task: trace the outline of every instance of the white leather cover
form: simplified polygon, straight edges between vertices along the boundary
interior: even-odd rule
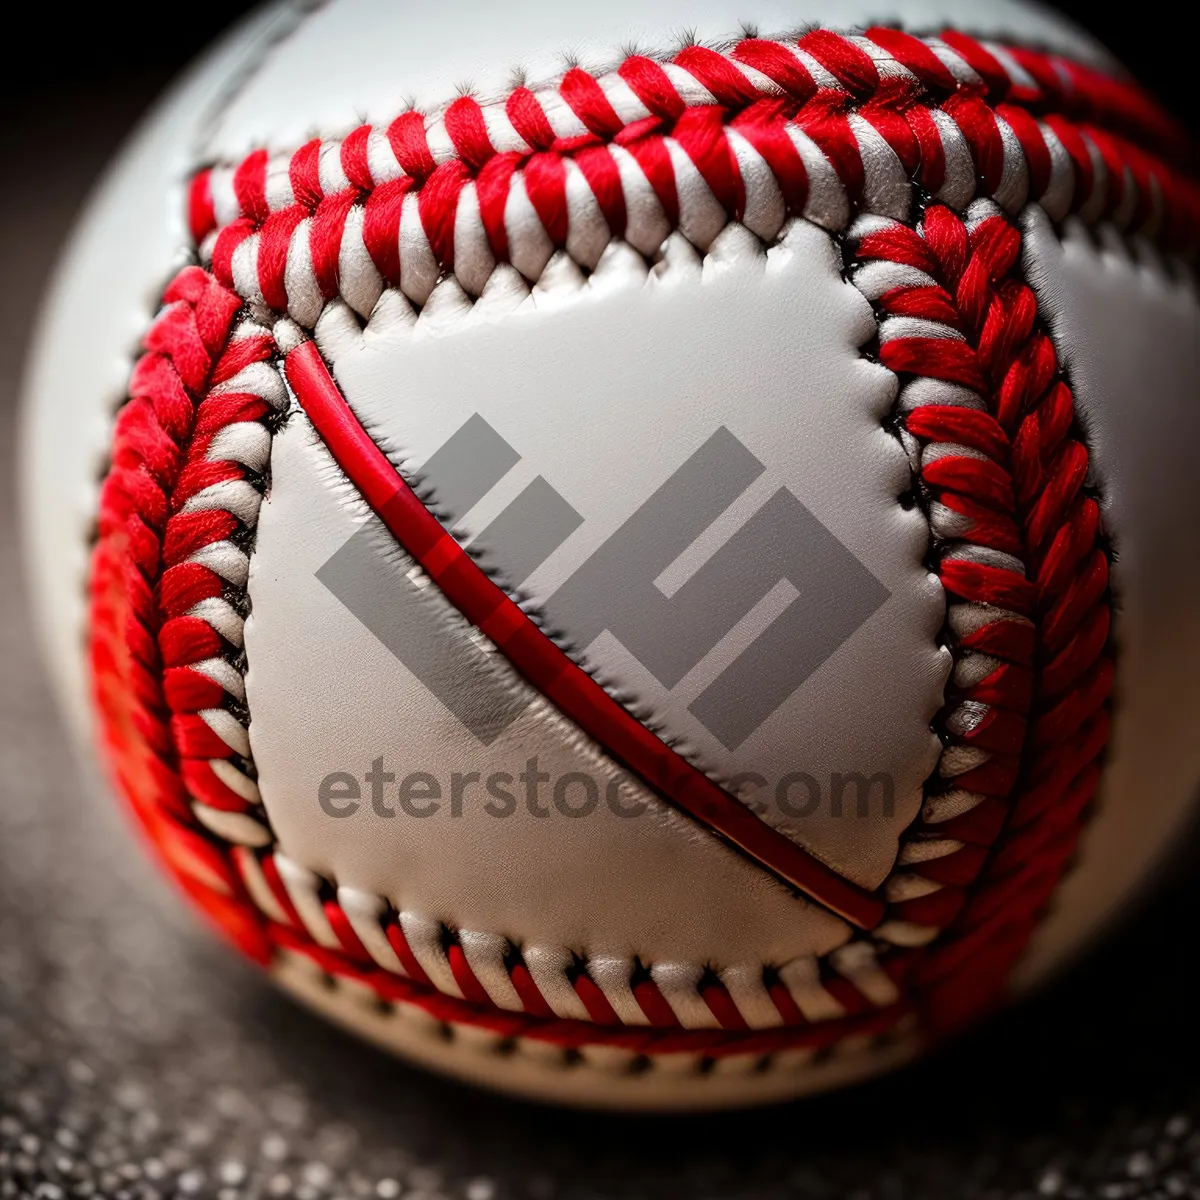
[[[527,581],[523,589],[535,613],[589,554],[715,429],[726,425],[769,469],[720,520],[726,526],[688,550],[693,571],[785,486],[857,559],[854,587],[877,586],[887,599],[736,751],[727,751],[688,711],[687,704],[757,629],[734,631],[671,691],[610,634],[572,650],[597,676],[719,780],[757,771],[769,782],[746,795],[763,817],[861,885],[873,890],[887,877],[941,747],[928,724],[940,705],[950,655],[936,643],[946,600],[923,561],[929,537],[925,519],[897,501],[909,479],[907,457],[882,424],[894,394],[894,376],[861,358],[858,346],[874,328],[866,300],[840,277],[828,234],[802,223],[767,257],[753,251],[678,279],[638,279],[564,300],[533,297],[522,310],[499,317],[376,327],[334,354],[334,371],[362,422],[412,473],[476,413],[528,456],[529,470],[495,488],[506,503],[539,466],[585,520]],[[335,770],[361,777],[379,755],[394,774],[429,770],[446,790],[453,770],[518,774],[531,753],[553,777],[581,769],[605,777],[614,770],[539,702],[484,746],[333,595],[361,585],[403,604],[435,602],[392,581],[331,579],[326,566],[362,519],[344,489],[321,485],[332,464],[312,464],[312,436],[297,418],[273,444],[271,493],[261,512],[250,584],[252,614],[246,630],[251,740],[265,802],[286,854],[334,879],[387,895],[453,924],[595,952],[632,949],[646,961],[779,962],[841,941],[841,923],[818,918],[693,825],[657,807],[639,819],[614,818],[603,804],[586,819],[487,816],[480,786],[457,819],[443,810],[424,819],[328,816],[317,804],[318,781]],[[865,815],[851,802],[832,812],[829,782],[835,773],[886,774],[894,783],[894,809],[883,813],[878,793]],[[811,774],[823,791],[817,812],[799,819],[775,807],[775,781],[796,770]],[[456,525],[465,541],[496,516],[480,502]],[[400,557],[392,570],[401,578],[413,565]],[[833,603],[848,608],[855,595],[836,594]],[[382,531],[373,555],[389,553]]]
[[[475,648],[473,686],[518,693],[533,703],[486,748],[327,590],[317,573],[370,515],[299,413],[273,442],[271,494],[262,506],[250,585],[253,612],[245,628],[251,741],[263,797],[283,854],[339,884],[388,898],[397,910],[470,930],[502,934],[521,946],[563,947],[594,955],[641,955],[644,962],[760,963],[827,951],[842,943],[850,931],[839,919],[790,895],[782,886],[653,797],[525,684],[499,654]],[[425,607],[443,637],[469,645],[473,630],[431,584],[415,594],[402,587],[413,563],[382,529],[374,551],[385,560],[378,584],[382,596]],[[374,809],[366,782],[357,812],[333,818],[319,804],[320,781],[335,771],[363,777],[377,757],[395,778],[382,789],[382,817]],[[565,816],[552,802],[554,782],[570,772],[587,773],[603,798],[592,813],[579,817]],[[424,771],[438,781],[439,798],[411,800],[412,816],[397,799],[404,776]],[[539,817],[528,804],[520,776],[533,756],[548,779],[537,791]],[[515,807],[488,795],[485,781],[504,771]],[[645,807],[642,816],[619,817],[605,800],[610,781],[617,783],[620,808]],[[456,815],[452,795],[454,772],[483,776],[461,790],[461,815]],[[578,782],[563,800],[569,809],[586,801]]]
[[[306,14],[281,6],[255,16],[183,80],[132,141],[99,191],[73,239],[50,296],[30,363],[21,454],[27,554],[36,607],[59,691],[77,727],[88,724],[82,641],[87,540],[114,407],[121,399],[136,341],[185,246],[182,183],[193,168],[263,144],[279,149],[391,114],[409,102],[442,105],[466,82],[485,94],[507,84],[518,67],[536,82],[578,55],[587,64],[614,61],[630,42],[646,50],[673,44],[689,28],[705,41],[819,23],[841,26],[897,21],[919,31],[949,23],[982,36],[1010,37],[1103,63],[1104,51],[1054,16],[1011,0],[902,0],[879,8],[848,0],[661,0],[657,3],[400,4],[338,0]],[[498,841],[472,844],[428,821],[376,821],[365,839],[350,837],[360,816],[312,821],[320,770],[362,772],[376,755],[401,757],[401,744],[460,754],[444,717],[313,574],[359,525],[365,510],[298,418],[276,442],[274,491],[263,507],[253,579],[255,614],[248,625],[252,734],[267,803],[287,854],[335,878],[431,909],[430,916],[622,953],[713,955],[730,962],[823,950],[845,935],[840,923],[795,899],[665,807],[631,833],[632,821],[490,822]],[[1063,956],[1137,880],[1177,823],[1198,772],[1196,676],[1200,646],[1191,612],[1200,577],[1196,560],[1197,310],[1194,295],[1164,278],[1069,238],[1066,251],[1032,218],[1029,269],[1072,374],[1119,555],[1121,673],[1116,738],[1104,806],[1025,968],[1030,980]],[[783,479],[885,585],[892,597],[822,668],[846,674],[887,661],[864,710],[863,730],[900,738],[888,746],[904,778],[917,775],[928,751],[926,721],[943,666],[929,651],[937,624],[927,583],[914,570],[918,538],[888,494],[895,466],[870,423],[880,401],[870,372],[852,356],[857,315],[823,266],[805,286],[827,289],[828,310],[806,329],[845,347],[815,391],[794,398],[805,414],[770,444],[763,426],[737,429],[778,482]],[[463,379],[396,421],[404,371],[449,379],[466,368],[448,331],[446,359],[352,347],[337,365],[352,404],[391,429],[398,457],[416,469],[467,413]],[[522,1059],[516,1066],[432,1042],[424,1026],[391,1024],[348,991],[330,992],[286,962],[279,969],[283,983],[318,1007],[379,1040],[471,1077],[548,1094],[632,1102],[638,1082],[603,1085]],[[872,823],[869,840],[839,843],[837,828],[818,831],[813,843],[862,881],[878,880],[912,797],[908,791],[893,823]],[[739,328],[734,317],[714,335],[726,356],[702,371],[724,370],[726,393],[742,371],[783,370],[763,328]],[[491,421],[548,479],[558,464],[546,461],[553,426],[514,406]],[[789,1072],[759,1077],[717,1074],[685,1103],[769,1097],[800,1086]],[[535,705],[522,718],[541,752],[570,764],[594,755],[587,741]],[[841,1067],[836,1060],[807,1075],[809,1086],[879,1068],[913,1050],[911,1040]],[[844,715],[812,700],[805,754],[829,754],[818,729],[846,737]],[[594,495],[579,464],[557,486],[588,526]],[[646,477],[671,466],[638,459],[653,428],[640,411],[628,455]],[[746,292],[731,311],[745,314],[763,301],[758,285],[730,277],[721,286]],[[651,1103],[682,1095],[665,1070],[645,1087]],[[540,346],[546,359],[587,352],[567,334]],[[816,341],[791,347],[790,371],[812,370]],[[571,312],[532,316],[529,347]],[[838,470],[854,496],[857,512],[839,511],[832,498]],[[625,334],[634,339],[673,319],[665,307]],[[565,394],[548,388],[519,398],[547,407]],[[762,393],[778,406],[782,376],[766,373]],[[829,460],[799,471],[819,436]],[[597,362],[594,375],[618,383],[620,363]],[[467,347],[493,368],[496,348]],[[891,632],[867,654],[874,624]]]
[[[504,582],[515,585],[575,658],[682,752],[723,784],[754,772],[767,781],[738,789],[762,817],[867,889],[877,888],[893,866],[899,833],[913,821],[941,746],[929,723],[941,705],[950,654],[936,642],[946,612],[943,589],[924,563],[930,531],[922,513],[899,502],[911,479],[905,451],[883,425],[895,395],[895,377],[860,354],[875,327],[868,303],[840,277],[838,256],[828,234],[801,221],[766,257],[745,237],[729,253],[646,279],[645,271],[559,295],[534,295],[518,312],[368,329],[356,346],[338,349],[333,368],[349,402],[378,442],[419,482],[424,464],[473,414],[481,415],[522,458],[467,514],[453,514],[458,538],[475,548],[506,505],[539,473],[580,516],[580,525],[524,580],[507,579],[505,548],[480,560]],[[640,628],[664,591],[677,605],[685,583],[729,555],[760,515],[796,499],[808,510],[805,524],[774,534],[797,545],[796,586],[773,571],[751,589],[745,618],[696,649],[710,650],[677,681],[656,665],[687,639],[665,603],[667,627]],[[658,583],[636,580],[635,547],[592,575],[572,578],[671,475],[721,428],[766,467],[744,491],[740,481],[707,513],[651,569]],[[781,701],[740,743],[722,745],[726,713],[703,714],[702,702],[723,670],[745,653],[794,598],[802,629],[780,652],[798,664],[811,652],[816,669],[787,676]],[[895,797],[888,814],[878,785],[865,818],[851,802],[836,810],[831,780],[852,774],[889,777]],[[776,803],[777,782],[793,772],[807,772],[823,792],[816,812],[798,817]],[[271,621],[276,649],[316,622],[296,605],[274,612],[255,602],[260,619]],[[576,645],[562,596],[577,585],[587,590],[578,605],[600,609]],[[766,685],[764,668],[737,696],[739,714],[751,711]],[[646,596],[624,623],[613,609],[644,586]],[[719,602],[715,596],[689,607],[697,623]],[[668,536],[661,518],[644,535],[658,544]],[[270,531],[294,545],[304,526]],[[823,628],[853,611],[822,645]],[[307,725],[307,709],[293,707],[297,730]],[[721,577],[717,591],[728,594],[738,580]]]

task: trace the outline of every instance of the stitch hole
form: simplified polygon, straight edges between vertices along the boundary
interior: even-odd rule
[[[879,364],[881,356],[881,344],[878,331],[878,317],[877,315],[875,331],[858,347],[860,357],[869,362]]]
[[[816,1048],[812,1056],[809,1060],[809,1065],[814,1068],[824,1065],[831,1061],[834,1055],[834,1046],[824,1045]]]
[[[882,1051],[903,1045],[906,1038],[912,1031],[912,1026],[902,1021],[894,1027],[884,1030],[876,1035],[871,1044],[872,1048]]]
[[[502,957],[502,964],[505,971],[510,977],[515,969],[526,966],[522,947],[508,939]]]

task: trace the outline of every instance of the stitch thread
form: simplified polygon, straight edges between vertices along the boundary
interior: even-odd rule
[[[794,44],[747,39],[727,54],[690,46],[667,64],[636,56],[599,80],[574,67],[555,87],[536,93],[520,87],[500,106],[460,97],[439,114],[404,113],[385,130],[362,126],[340,141],[312,140],[290,157],[271,159],[260,149],[236,165],[199,172],[192,186],[192,232],[198,243],[220,231],[211,250],[216,275],[245,295],[259,295],[309,328],[353,254],[357,287],[344,297],[365,319],[385,282],[423,304],[442,269],[453,270],[468,292],[477,296],[497,261],[508,261],[534,280],[556,247],[590,267],[611,237],[621,237],[649,256],[673,227],[703,249],[730,217],[770,241],[788,212],[840,231],[854,207],[903,220],[908,214],[911,178],[937,199],[961,209],[981,190],[1011,213],[1032,198],[1057,220],[1069,210],[1156,236],[1170,249],[1192,249],[1200,206],[1196,185],[1138,146],[1142,142],[1167,155],[1185,156],[1187,139],[1137,88],[1055,56],[977,42],[954,32],[923,40],[894,30],[874,29],[861,38],[815,30]]]
[[[903,947],[922,944],[949,930],[913,979],[937,1024],[952,1027],[995,996],[1074,850],[1085,809],[1094,795],[1109,729],[1108,703],[1113,675],[1107,564],[1096,499],[1085,491],[1088,451],[1074,429],[1074,400],[1048,336],[1038,321],[1036,299],[1019,274],[1020,232],[991,201],[979,200],[961,218],[942,205],[928,206],[917,228],[864,216],[850,233],[859,270],[852,277],[880,314],[881,361],[901,376],[901,424],[912,445],[935,539],[957,666],[941,726],[951,735],[918,821],[909,831],[887,890],[893,906],[875,936]]]

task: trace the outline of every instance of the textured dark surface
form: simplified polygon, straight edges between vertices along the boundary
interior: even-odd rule
[[[55,247],[100,163],[162,76],[142,73],[117,86],[0,123],[0,157],[8,174],[0,198],[0,447],[0,735],[0,1200],[7,1197],[349,1197],[391,1198],[814,1197],[891,1200],[902,1197],[1200,1197],[1200,1079],[1192,961],[1200,898],[1198,838],[1191,837],[1152,901],[1055,988],[920,1067],[842,1095],[733,1117],[626,1119],[556,1112],[476,1094],[405,1068],[300,1012],[195,923],[138,852],[134,837],[91,767],[74,763],[38,663],[14,562],[13,399],[21,351]]]

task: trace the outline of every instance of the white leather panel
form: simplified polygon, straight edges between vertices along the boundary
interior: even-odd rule
[[[867,301],[839,276],[837,251],[827,234],[801,221],[767,256],[749,249],[694,270],[532,299],[508,316],[473,313],[441,322],[390,323],[336,349],[334,371],[352,409],[419,487],[430,460],[468,421],[480,414],[522,460],[452,527],[471,546],[519,489],[540,473],[582,521],[523,583],[519,591],[589,671],[699,765],[723,783],[756,772],[738,791],[762,817],[864,887],[878,887],[894,863],[899,835],[914,818],[941,746],[929,723],[941,704],[950,655],[936,643],[946,608],[940,584],[923,563],[930,531],[921,512],[898,503],[911,477],[902,447],[882,426],[895,393],[895,377],[859,352],[876,327]],[[785,584],[774,570],[749,593],[757,604],[740,623],[700,647],[709,652],[677,680],[660,664],[692,631],[670,625],[642,635],[644,615],[728,557],[781,492],[803,505],[819,525],[783,524],[755,557],[769,558],[794,541],[799,558]],[[625,525],[650,510],[650,498],[722,428],[765,468],[747,487],[739,481],[713,511],[698,518],[675,549],[639,575],[637,546],[587,583],[571,612],[563,596],[578,586],[590,556],[608,552]],[[744,739],[730,746],[730,712],[706,712],[721,671],[751,655],[754,638],[796,595],[799,587],[800,626],[778,658],[823,660],[810,675],[788,675],[778,704]],[[879,784],[863,816],[850,789],[838,811],[836,775],[890,778],[895,807],[887,814]],[[754,561],[723,575],[687,619],[698,623],[759,565]],[[766,663],[740,684],[732,718],[754,709],[776,663]],[[798,771],[817,781],[816,803],[810,783],[779,800],[779,781]],[[655,518],[644,537],[655,546],[668,537],[667,520]],[[629,614],[605,624],[626,593],[641,591]],[[594,621],[576,617],[591,599],[601,611]],[[481,559],[505,581],[506,559]],[[836,648],[815,650],[829,623]],[[638,637],[651,653],[630,648]]]
[[[272,8],[239,25],[189,72],[129,142],[93,196],[64,253],[44,303],[44,311],[28,361],[18,463],[21,473],[25,561],[35,600],[33,608],[60,702],[77,735],[90,727],[83,653],[86,574],[99,480],[109,450],[113,413],[124,398],[138,346],[171,273],[184,263],[188,239],[185,225],[184,185],[194,167],[196,146],[214,106],[294,18],[287,10]]]
[[[397,909],[469,930],[506,935],[525,947],[562,946],[592,955],[641,955],[646,962],[761,963],[826,951],[846,939],[843,922],[802,900],[630,780],[618,792],[622,807],[645,804],[643,816],[617,817],[603,798],[610,778],[628,779],[589,740],[533,694],[498,653],[486,654],[470,642],[473,630],[432,584],[414,595],[404,587],[414,563],[380,530],[379,565],[392,579],[396,603],[419,605],[434,625],[431,637],[476,653],[481,664],[466,686],[493,688],[528,701],[518,718],[485,747],[332,593],[316,575],[370,515],[300,412],[273,441],[270,494],[262,506],[249,586],[253,610],[245,629],[250,737],[265,805],[285,856],[344,886],[387,897]],[[489,815],[483,782],[464,788],[460,816],[453,815],[452,772],[506,773],[518,802],[510,816]],[[602,801],[588,817],[565,817],[551,802],[554,782],[569,772],[586,773],[596,782]],[[360,779],[361,805],[351,816],[331,817],[319,805],[320,782],[332,772],[346,772]],[[404,777],[420,770],[435,776],[442,792],[437,811],[423,818],[406,814],[397,796]],[[533,815],[518,777],[533,756],[550,779],[539,789],[545,816]],[[397,815],[378,816],[363,777],[377,757],[396,780],[381,786],[383,805]]]
[[[1195,460],[1200,441],[1200,304],[1194,287],[1142,245],[1128,251],[1111,230],[1101,232],[1099,246],[1079,224],[1070,221],[1061,243],[1039,208],[1026,213],[1026,269],[1071,380],[1091,453],[1093,480],[1103,494],[1105,523],[1115,551],[1116,637],[1119,656],[1112,751],[1096,816],[1083,838],[1079,862],[1061,888],[1018,977],[1027,985],[1077,945],[1123,902],[1178,826],[1200,783],[1200,627],[1196,616],[1200,586],[1200,479]]]
[[[613,0],[599,5],[536,0],[504,5],[475,0],[449,0],[435,5],[412,0],[340,0],[317,9],[234,100],[211,137],[209,152],[214,159],[237,157],[262,144],[276,151],[296,147],[312,135],[337,136],[364,122],[385,122],[411,106],[431,112],[466,91],[484,100],[506,93],[518,80],[535,86],[562,74],[573,62],[593,71],[610,69],[631,49],[652,53],[674,50],[692,39],[708,44],[729,42],[752,28],[766,38],[816,25],[851,30],[882,22],[922,33],[953,26],[975,35],[1053,49],[1096,64],[1109,61],[1106,54],[1092,39],[1050,10],[1012,0],[658,0]]]

